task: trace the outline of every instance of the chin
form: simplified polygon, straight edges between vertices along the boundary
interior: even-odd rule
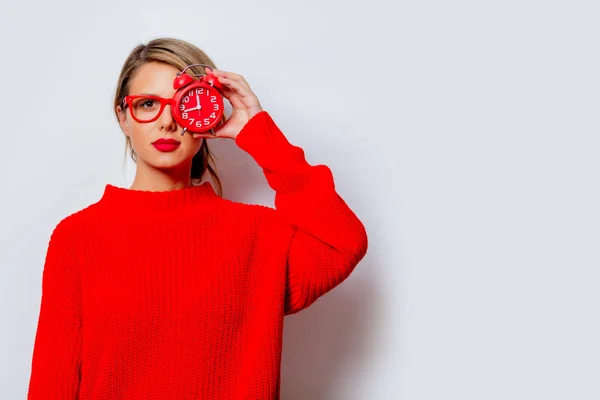
[[[182,158],[177,158],[173,157],[169,159],[169,158],[165,157],[161,157],[161,158],[157,160],[153,160],[150,162],[148,164],[157,169],[174,169],[186,164],[185,162],[186,160]]]
[[[143,162],[153,168],[158,169],[171,169],[179,167],[186,164],[186,161],[188,161],[188,157],[183,154],[176,154],[176,152],[170,152],[168,153],[147,155],[143,158]],[[191,155],[190,158],[189,162],[191,162]]]

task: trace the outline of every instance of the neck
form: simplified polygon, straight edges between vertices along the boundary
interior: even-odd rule
[[[168,191],[186,188],[192,186],[191,173],[191,165],[185,167],[166,170],[161,170],[150,167],[140,162],[137,167],[135,177],[130,189],[134,190],[155,191]]]

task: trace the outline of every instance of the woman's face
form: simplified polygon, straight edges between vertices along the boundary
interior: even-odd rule
[[[142,164],[161,170],[184,168],[190,170],[193,156],[199,151],[204,138],[194,138],[192,134],[188,132],[181,136],[182,127],[178,126],[173,118],[170,105],[166,105],[162,113],[156,121],[145,123],[138,122],[131,117],[129,106],[123,110],[119,105],[117,110],[121,127],[126,136],[130,138],[132,148],[136,154],[138,167]],[[158,62],[149,62],[138,69],[129,83],[129,95],[148,94],[168,98],[172,98],[175,92],[173,82],[179,70],[172,66]],[[152,143],[161,138],[166,139],[173,139],[181,143],[176,149],[171,151],[160,151]],[[144,107],[152,106],[148,102]],[[159,102],[155,103],[160,107]]]

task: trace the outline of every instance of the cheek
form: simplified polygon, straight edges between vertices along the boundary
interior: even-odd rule
[[[134,152],[138,154],[138,157],[145,157],[144,155],[149,151],[152,140],[151,129],[150,124],[142,124],[134,122],[133,123],[129,122],[129,137],[130,145]]]
[[[203,138],[200,138],[202,139],[195,139],[194,150],[194,154],[195,154],[201,149],[203,142],[207,139]]]
[[[178,137],[178,140],[182,140],[182,144],[184,145],[186,154],[186,158],[190,157],[190,158],[194,156],[200,149],[202,145],[202,140],[205,140],[203,139],[193,139],[190,134],[186,139],[182,139],[181,137]],[[188,135],[187,131],[185,135]]]
[[[180,140],[185,147],[191,151],[196,152],[201,146],[204,139],[202,138],[193,138],[191,133],[186,131],[184,135],[183,136],[179,135],[180,134],[175,135],[177,140]]]
[[[142,144],[150,139],[150,135],[149,134],[151,130],[151,124],[142,124],[135,122],[129,122],[129,136],[132,144]]]

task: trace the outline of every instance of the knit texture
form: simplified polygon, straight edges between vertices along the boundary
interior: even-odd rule
[[[345,279],[367,252],[367,236],[364,226],[335,190],[332,173],[326,165],[308,165],[302,149],[289,143],[266,110],[251,118],[236,138],[236,143],[258,163],[275,195],[275,208],[254,204],[246,204],[219,198],[208,181],[193,187],[163,192],[141,191],[107,185],[99,201],[62,219],[52,231],[42,273],[42,293],[28,392],[28,400],[78,399],[87,400],[279,399],[283,325],[284,316],[306,308]]]

